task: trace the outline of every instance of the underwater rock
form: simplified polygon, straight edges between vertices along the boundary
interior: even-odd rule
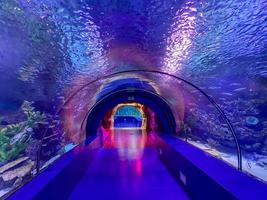
[[[29,160],[25,162],[23,162],[22,166],[21,164],[17,164],[17,165],[12,167],[15,168],[7,171],[6,171],[0,175],[0,188],[6,189],[5,188],[13,187],[16,185],[20,185],[22,181],[31,176],[31,171],[34,165],[35,164],[31,161]],[[17,167],[18,166],[20,167]]]
[[[27,175],[31,172],[31,170],[34,165],[32,161],[28,161],[26,164],[20,167],[13,170],[8,171],[4,173],[0,176],[4,181],[8,181],[12,180],[16,178],[21,178]]]
[[[209,146],[214,147],[220,146],[219,142],[218,142],[215,140],[211,139],[207,139],[207,141],[209,145]]]
[[[17,159],[4,165],[0,167],[0,174],[6,171],[19,164],[20,164],[26,160],[30,159],[27,157],[23,157],[18,159]]]

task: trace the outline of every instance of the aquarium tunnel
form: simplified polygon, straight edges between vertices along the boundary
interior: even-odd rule
[[[267,0],[85,0],[0,0],[0,199],[21,200],[65,199],[122,200],[223,199],[266,199],[267,193]]]

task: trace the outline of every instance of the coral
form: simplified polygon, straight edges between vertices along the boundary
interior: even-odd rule
[[[0,128],[0,162],[4,163],[18,158],[25,150],[27,146],[27,144],[31,142],[33,133],[33,129],[39,126],[39,124],[45,123],[46,119],[46,116],[40,112],[35,110],[31,102],[29,102],[25,101],[22,106],[21,108],[24,113],[27,117],[28,118],[24,121],[17,123],[8,125],[4,128]]]

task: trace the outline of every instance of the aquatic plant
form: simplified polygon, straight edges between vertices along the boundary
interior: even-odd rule
[[[189,135],[191,135],[191,129],[189,125],[183,121],[182,121],[180,125],[180,128],[183,134],[183,135],[187,141],[188,134]]]
[[[192,129],[196,127],[197,123],[197,120],[194,115],[190,114],[183,120],[185,121],[182,121],[181,125],[181,129],[187,136],[188,134],[191,135],[192,133]]]
[[[220,144],[218,141],[216,141],[213,139],[208,138],[207,140],[207,144],[208,143],[210,147],[215,148],[221,145]]]
[[[33,129],[38,127],[40,123],[41,124],[46,122],[46,118],[45,114],[35,110],[35,108],[33,107],[31,102],[29,102],[25,101],[22,106],[21,108],[24,113],[27,117],[28,118],[24,121],[17,123],[8,125],[4,128],[0,128],[0,162],[6,162],[17,158],[24,152],[27,147],[27,144],[31,142],[33,138],[32,139],[33,133]]]

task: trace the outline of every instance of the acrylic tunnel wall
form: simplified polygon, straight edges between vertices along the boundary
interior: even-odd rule
[[[200,1],[186,0],[115,1],[103,0],[96,1],[34,0],[30,1],[14,0],[1,0],[0,5],[0,191],[0,196],[19,187],[43,170],[68,151],[86,140],[86,123],[89,112],[99,100],[114,90],[129,89],[142,89],[157,95],[167,102],[175,121],[175,136],[228,163],[234,167],[238,167],[238,158],[235,140],[225,118],[226,117],[232,125],[241,149],[243,171],[250,174],[263,181],[267,182],[267,53],[266,49],[267,39],[267,4],[265,0],[249,1],[230,0],[220,1],[204,0]],[[221,109],[225,117],[206,96],[212,98]],[[174,75],[194,84],[197,88],[189,84],[170,75]],[[126,87],[119,80],[131,80]],[[118,74],[114,73],[127,70],[141,70]],[[156,71],[170,74],[157,73]]]

